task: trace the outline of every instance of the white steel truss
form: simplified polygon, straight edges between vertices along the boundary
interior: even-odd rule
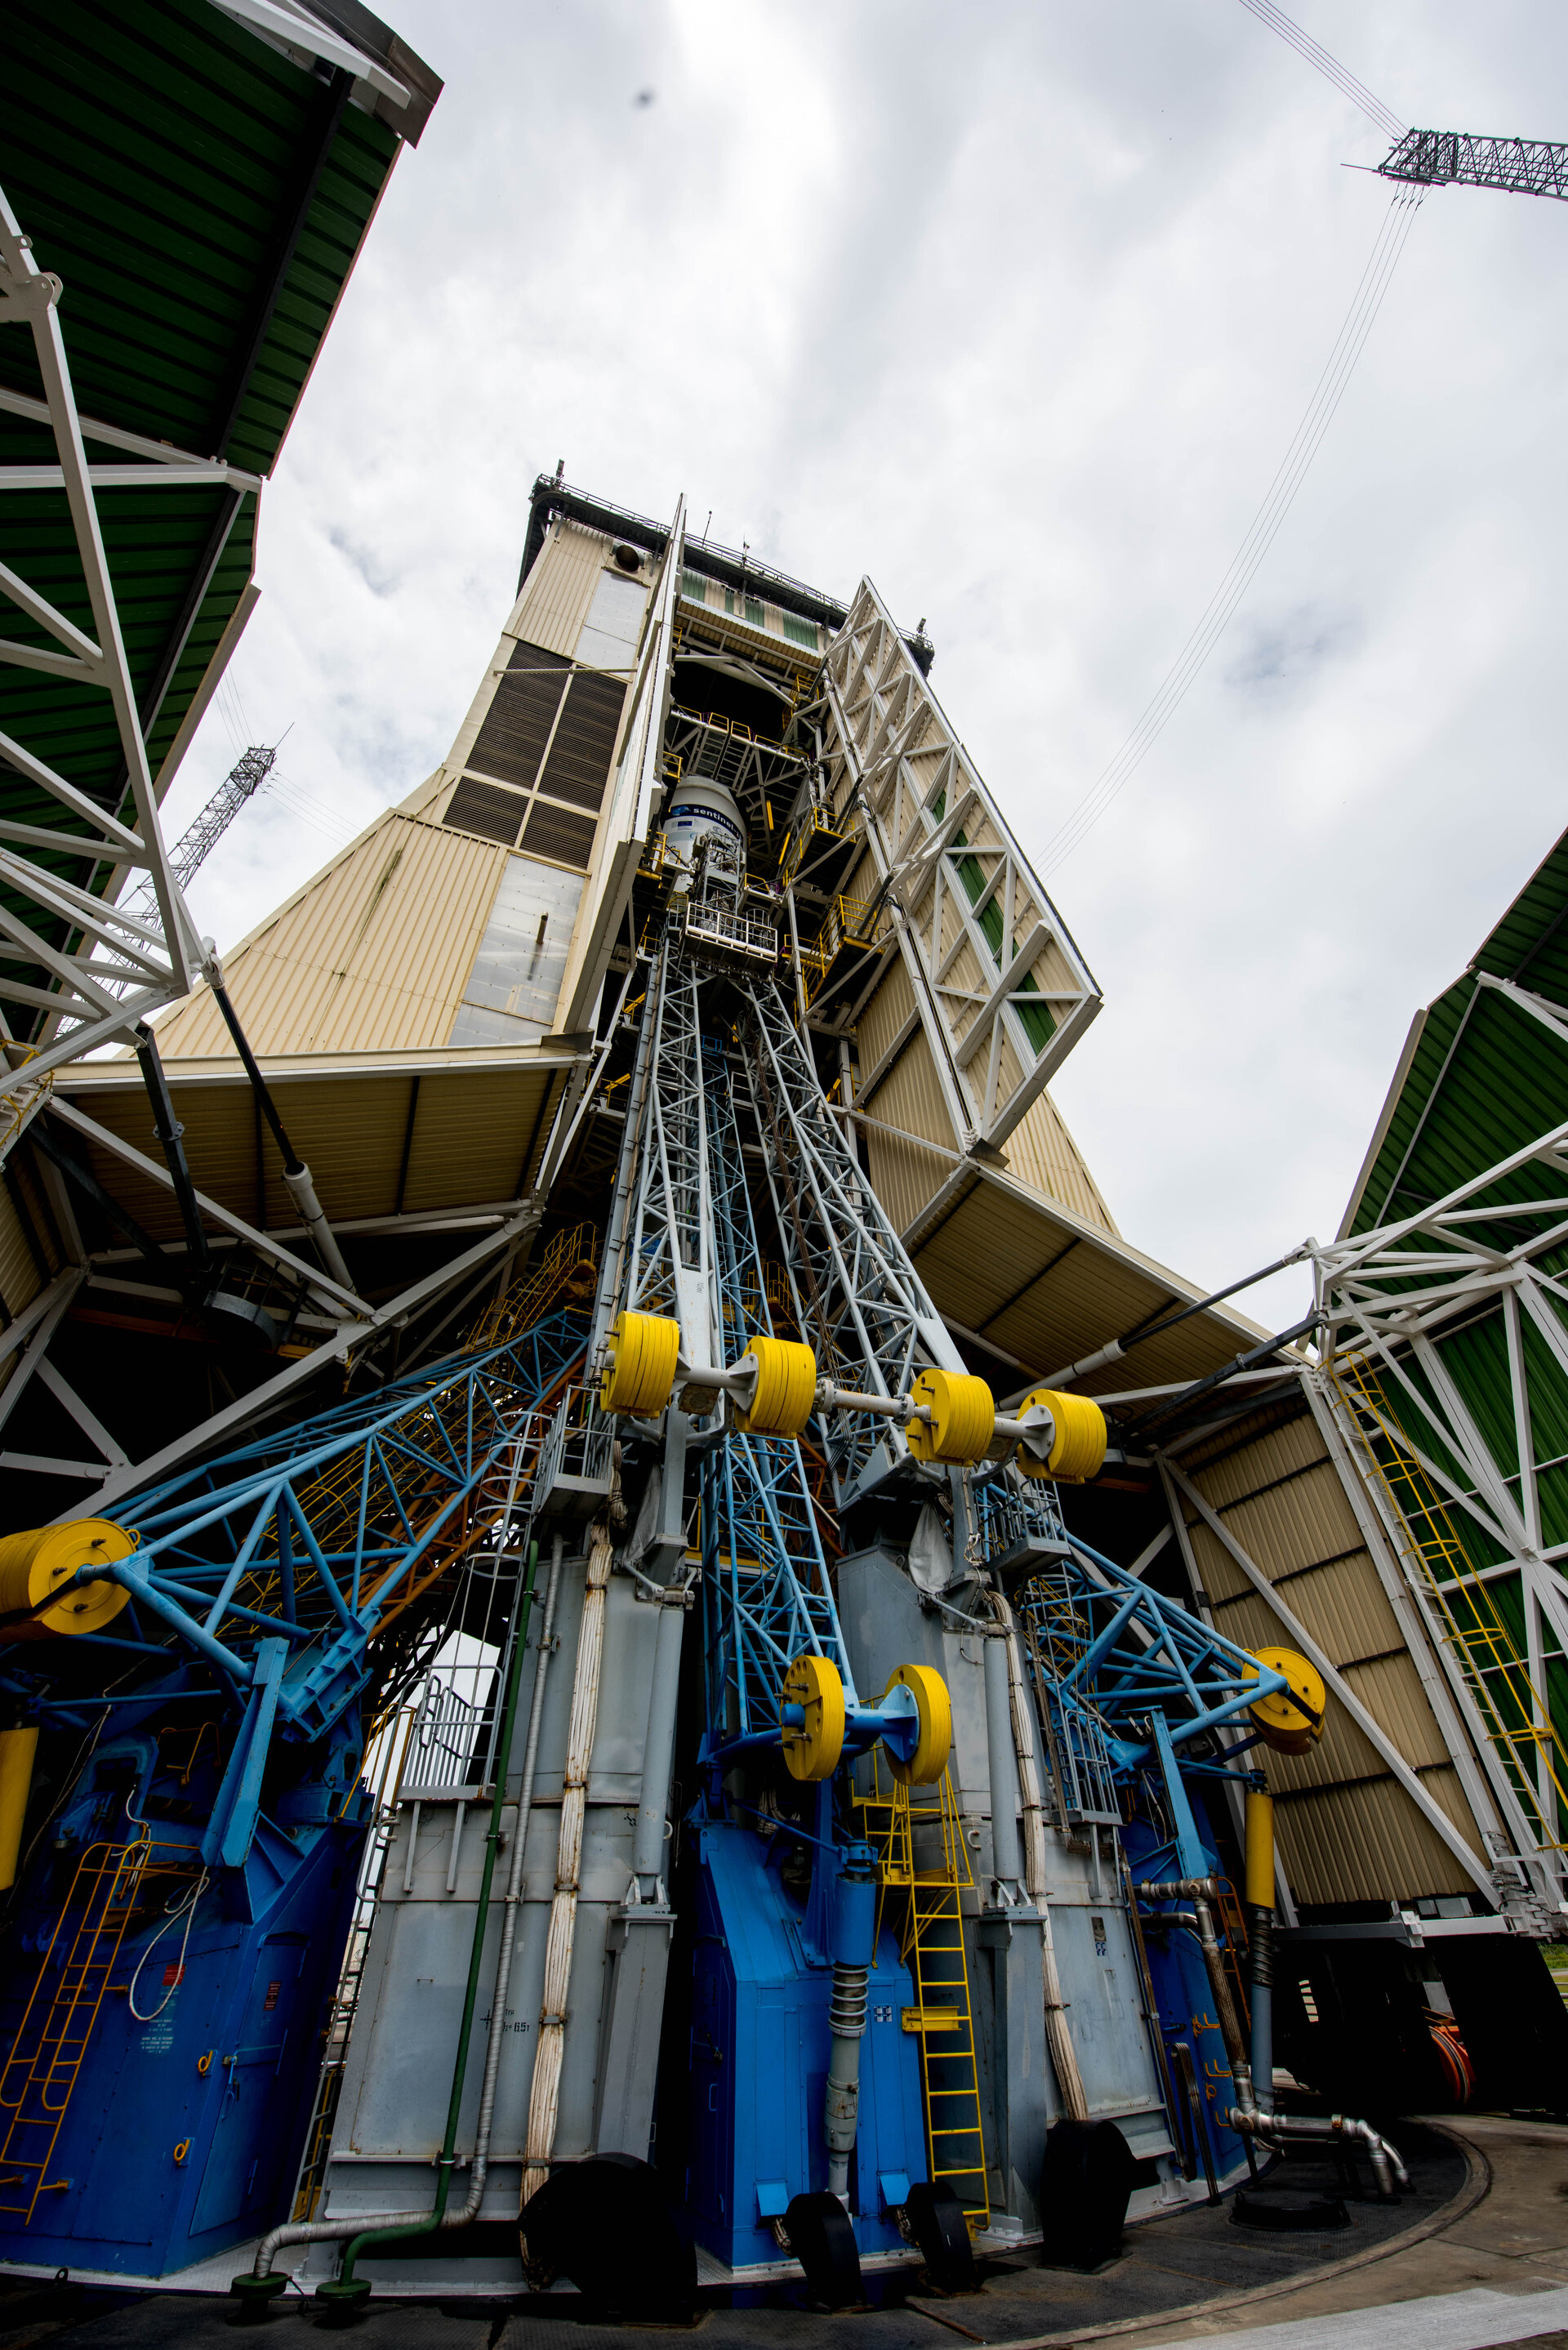
[[[148,1014],[188,992],[203,960],[202,946],[167,864],[147,754],[98,515],[99,491],[224,483],[232,489],[260,489],[256,478],[93,423],[78,414],[57,312],[62,281],[37,267],[27,239],[0,190],[0,324],[29,328],[47,397],[44,403],[6,391],[4,407],[52,428],[58,464],[0,466],[0,492],[17,496],[47,489],[65,492],[94,626],[89,636],[16,572],[0,564],[0,592],[29,616],[52,644],[0,640],[0,662],[109,694],[126,773],[130,822],[100,806],[21,743],[0,733],[0,760],[54,800],[75,823],[69,829],[0,818],[0,889],[36,910],[58,946],[9,905],[0,904],[0,1000],[45,1015],[38,1049],[0,1062],[0,1097],[26,1092],[51,1070],[124,1036]],[[156,910],[134,914],[51,870],[63,854],[147,875]],[[141,463],[88,466],[85,437],[132,450]],[[8,974],[16,965],[43,968],[54,983],[44,988]]]
[[[625,1304],[630,1308],[678,1319],[688,1361],[711,1362],[718,1328],[711,1240],[712,1223],[698,975],[691,966],[677,962],[678,938],[668,932],[659,952],[643,1015],[653,1023],[639,1131],[628,1127],[625,1148],[636,1153],[636,1188],[628,1254]]]
[[[961,1371],[963,1363],[888,1217],[863,1176],[823,1095],[808,1048],[792,1024],[782,994],[770,982],[749,985],[752,1032],[745,1039],[750,1093],[799,1329],[816,1352],[819,1368],[844,1385],[882,1396],[906,1395],[919,1369],[929,1363]],[[901,1430],[886,1419],[842,1411],[824,1423],[827,1456],[840,1504],[904,1457],[907,1448]]]
[[[1096,1014],[1102,1002],[1096,982],[873,588],[863,580],[849,617],[828,654],[824,681],[835,726],[828,756],[834,799],[841,815],[858,797],[878,881],[877,897],[891,915],[956,1133],[964,1144],[1002,1145]]]
[[[1562,1424],[1568,1394],[1568,1123],[1564,1123],[1410,1216],[1315,1252],[1317,1288],[1338,1419],[1354,1455],[1366,1455],[1368,1485],[1387,1520],[1396,1511],[1405,1534],[1400,1557],[1495,1792],[1538,1886],[1563,1898],[1568,1814],[1568,1762],[1552,1720],[1552,1684],[1568,1675],[1568,1539],[1548,1540],[1542,1492],[1568,1468],[1561,1457],[1541,1458],[1538,1433]],[[1484,1353],[1490,1388],[1506,1370],[1508,1417],[1487,1413],[1475,1385],[1475,1364]],[[1531,998],[1525,1006],[1568,1036],[1559,1019]],[[1522,1645],[1507,1617],[1522,1621]]]

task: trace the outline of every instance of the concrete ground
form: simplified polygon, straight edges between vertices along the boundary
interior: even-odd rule
[[[1138,2350],[1223,2334],[1229,2350],[1465,2350],[1518,2342],[1537,2350],[1568,2350],[1568,2127],[1484,2116],[1397,2132],[1412,2170],[1412,2189],[1395,2209],[1353,2201],[1350,2228],[1306,2235],[1268,2235],[1234,2225],[1230,2208],[1197,2208],[1128,2230],[1122,2256],[1091,2276],[1038,2267],[1031,2258],[986,2264],[979,2293],[934,2295],[916,2272],[877,2291],[880,2306],[831,2314],[807,2307],[803,2286],[734,2297],[710,2295],[695,2328],[707,2350],[836,2350],[846,2341],[869,2350],[961,2350],[967,2343],[1044,2350],[1044,2345],[1129,2342]],[[234,2350],[235,2306],[224,2297],[119,2292],[18,2278],[0,2284],[0,2350]],[[357,2350],[622,2350],[630,2335],[673,2331],[588,2322],[579,2296],[558,2292],[517,2302],[375,2303],[352,2329]],[[316,2304],[291,2293],[254,2333],[260,2350],[281,2350],[324,2328]],[[1303,2179],[1334,2191],[1327,2167]]]

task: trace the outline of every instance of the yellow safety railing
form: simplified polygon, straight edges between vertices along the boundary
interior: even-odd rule
[[[1407,1449],[1380,1380],[1365,1357],[1345,1357],[1331,1368],[1360,1448],[1364,1477],[1381,1487],[1405,1538],[1406,1557],[1435,1608],[1440,1631],[1527,1814],[1534,1818],[1542,1849],[1561,1849],[1568,1808],[1568,1762],[1552,1722],[1546,1690],[1539,1689],[1490,1587],[1481,1580],[1447,1506]]]
[[[974,1884],[950,1767],[936,1787],[915,1789],[893,1782],[877,1746],[871,1751],[871,1791],[855,1797],[865,1835],[878,1856],[880,1879],[878,1924],[890,1894],[901,1903],[900,1954],[913,1981],[917,2004],[902,2012],[903,2029],[918,2039],[930,2179],[950,2185],[962,2205],[971,2235],[990,2224],[989,2185],[961,1897]]]
[[[565,1298],[578,1302],[591,1294],[597,1273],[599,1233],[594,1225],[585,1222],[555,1236],[537,1263],[526,1272],[469,1327],[463,1344],[472,1349],[504,1343],[528,1330]]]

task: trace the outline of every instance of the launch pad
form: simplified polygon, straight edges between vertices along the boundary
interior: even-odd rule
[[[1311,1314],[1276,1333],[1176,1276],[1122,1237],[1049,1092],[1100,1008],[1094,974],[929,685],[936,648],[897,623],[867,578],[843,603],[737,553],[543,476],[502,636],[444,764],[223,956],[196,934],[158,837],[157,802],[248,606],[213,558],[187,593],[156,776],[94,500],[158,496],[164,438],[77,407],[49,276],[6,213],[5,278],[47,391],[5,393],[27,461],[53,437],[57,546],[82,556],[85,603],[17,589],[26,705],[6,740],[9,1031],[0,1259],[6,1526],[0,1539],[0,2254],[15,2266],[157,2287],[228,2262],[236,2313],[263,2321],[297,2284],[335,2321],[378,2299],[519,2297],[684,2324],[713,2295],[793,2293],[828,2309],[1105,2267],[1138,2221],[1282,2236],[1299,2174],[1309,2230],[1347,2195],[1389,2228],[1410,2189],[1399,2114],[1538,2099],[1568,2033],[1541,1950],[1563,1930],[1565,1476],[1549,1437],[1568,1390],[1558,1256],[1568,1191],[1564,851],[1557,850],[1410,1045],[1339,1239],[1289,1253],[1314,1268]],[[417,134],[431,78],[385,27],[313,26],[314,67],[190,0],[191,24],[291,100],[303,153],[272,260],[285,292],[324,179]],[[223,443],[184,483],[228,533],[259,486]],[[1478,1118],[1477,1070],[1525,1035],[1538,1087]],[[114,730],[71,734],[94,663],[109,664]],[[130,480],[85,459],[93,436],[137,445]]]

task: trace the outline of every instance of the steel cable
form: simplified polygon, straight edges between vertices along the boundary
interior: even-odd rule
[[[1393,141],[1404,137],[1407,127],[1335,58],[1284,14],[1272,0],[1241,0],[1241,5],[1282,38],[1376,123]]]

